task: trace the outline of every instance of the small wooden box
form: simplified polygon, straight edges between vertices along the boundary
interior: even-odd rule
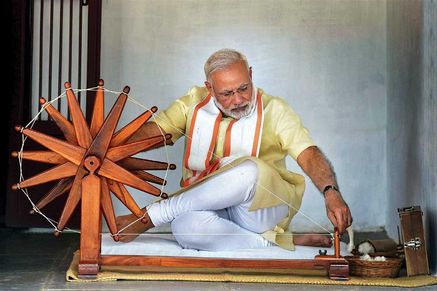
[[[398,208],[398,211],[400,219],[402,234],[402,240],[404,248],[406,267],[408,276],[429,274],[429,270],[426,246],[424,232],[422,217],[423,215],[420,206],[410,206],[412,207]]]

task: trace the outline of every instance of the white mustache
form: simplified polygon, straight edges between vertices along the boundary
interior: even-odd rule
[[[248,104],[235,106],[234,107],[229,110],[231,110],[240,109],[245,107],[249,105],[249,103],[246,103]]]

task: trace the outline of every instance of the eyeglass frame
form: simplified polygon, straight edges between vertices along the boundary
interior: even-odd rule
[[[250,80],[249,82],[242,84],[239,88],[232,90],[227,90],[215,94],[216,96],[214,97],[224,100],[228,99],[233,96],[237,93],[241,95],[243,95],[252,91],[248,89],[252,89],[252,83]],[[215,93],[215,90],[213,86],[212,86],[214,91]]]

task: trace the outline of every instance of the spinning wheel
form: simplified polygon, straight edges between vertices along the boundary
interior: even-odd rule
[[[121,129],[115,132],[129,93],[129,87],[125,87],[105,119],[104,114],[104,94],[103,81],[99,80],[91,121],[89,127],[69,82],[65,83],[66,93],[69,109],[72,119],[72,124],[49,103],[44,98],[40,98],[40,102],[65,136],[65,140],[58,139],[29,128],[16,126],[16,130],[47,148],[47,151],[37,151],[13,152],[14,157],[55,165],[53,168],[22,181],[11,187],[15,189],[22,189],[52,181],[59,181],[34,207],[38,211],[56,198],[69,191],[68,197],[55,231],[55,235],[59,236],[81,199],[81,222],[79,276],[85,278],[96,278],[100,265],[121,266],[139,266],[156,267],[167,270],[179,270],[186,267],[198,269],[215,268],[253,272],[251,268],[256,268],[258,272],[287,271],[291,269],[300,269],[325,270],[331,279],[344,280],[348,278],[348,263],[340,254],[340,239],[338,230],[335,230],[334,241],[335,251],[334,255],[320,254],[309,260],[263,259],[238,259],[154,256],[100,255],[101,237],[101,216],[103,215],[114,240],[119,240],[118,234],[122,231],[117,229],[114,210],[110,194],[112,193],[140,220],[147,224],[144,213],[127,190],[126,185],[165,199],[169,196],[150,183],[165,185],[165,180],[146,172],[148,170],[163,170],[174,169],[176,165],[133,157],[137,153],[158,147],[170,141],[171,135],[164,134],[132,142],[128,141],[140,127],[149,120],[157,108],[153,107],[142,114]]]
[[[156,136],[133,142],[127,140],[157,111],[157,107],[153,107],[142,114],[118,131],[115,130],[128,97],[129,87],[125,87],[117,99],[108,115],[104,119],[104,95],[103,80],[99,80],[91,122],[89,127],[69,82],[65,83],[67,101],[72,120],[72,124],[44,98],[40,98],[40,102],[65,136],[65,140],[58,139],[31,129],[16,126],[16,130],[47,148],[47,151],[29,151],[18,153],[13,151],[12,155],[23,159],[56,165],[50,169],[12,186],[14,190],[33,186],[52,181],[60,180],[36,205],[37,209],[41,209],[55,199],[69,190],[68,197],[55,231],[55,235],[59,236],[78,204],[82,199],[81,240],[81,260],[87,268],[96,268],[100,248],[101,214],[102,212],[114,240],[119,240],[114,210],[110,194],[112,192],[133,214],[144,222],[144,214],[124,185],[126,185],[165,199],[169,196],[150,183],[165,185],[166,181],[145,171],[175,169],[175,165],[162,162],[137,158],[132,156],[142,151],[146,151],[163,145],[172,138],[170,134]]]

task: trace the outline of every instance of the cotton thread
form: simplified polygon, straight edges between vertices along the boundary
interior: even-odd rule
[[[257,182],[255,184],[263,189],[271,195],[275,197],[298,213],[302,214],[307,219],[324,231],[334,237],[333,233],[306,214],[281,198],[276,194]],[[129,101],[147,110],[150,110],[144,106],[133,97],[123,92],[113,91],[99,86],[83,89],[74,89],[70,87],[66,90],[71,90],[74,92],[96,91],[103,88],[103,91],[114,94],[125,94]],[[41,109],[27,125],[20,130],[21,134],[25,128],[33,128],[36,121],[48,105],[53,103],[59,99],[66,96],[66,92],[63,92],[62,94],[44,104]],[[27,189],[23,189],[18,187],[25,195],[31,204],[35,212],[41,215],[53,226],[55,230],[61,232],[54,223],[58,222],[43,214],[41,210],[36,207],[29,195]],[[22,154],[27,137],[22,134],[22,144],[18,156],[20,175],[20,183],[24,180],[22,169]],[[188,139],[192,139],[190,137],[180,130],[167,122],[167,121],[161,118],[156,114],[152,112],[152,120],[159,119]],[[131,223],[119,230],[115,234],[111,234],[112,237],[120,235],[123,231],[146,217],[146,211],[142,216],[131,222]],[[164,180],[167,180],[170,165],[167,145],[164,140],[164,149],[168,165],[164,175]],[[65,229],[73,232],[80,233],[80,232],[66,227]],[[161,134],[165,139],[165,136],[161,128],[157,126]],[[164,183],[161,187],[161,196],[164,191],[165,186]],[[123,235],[147,235],[145,234],[133,234],[123,233]],[[215,158],[219,158],[214,152],[210,152]],[[236,166],[230,166],[230,168],[234,168]],[[201,235],[199,234],[189,234],[192,235]],[[224,235],[222,233],[215,235]],[[285,235],[293,235],[291,234],[282,234]],[[304,233],[299,235],[305,235]]]

